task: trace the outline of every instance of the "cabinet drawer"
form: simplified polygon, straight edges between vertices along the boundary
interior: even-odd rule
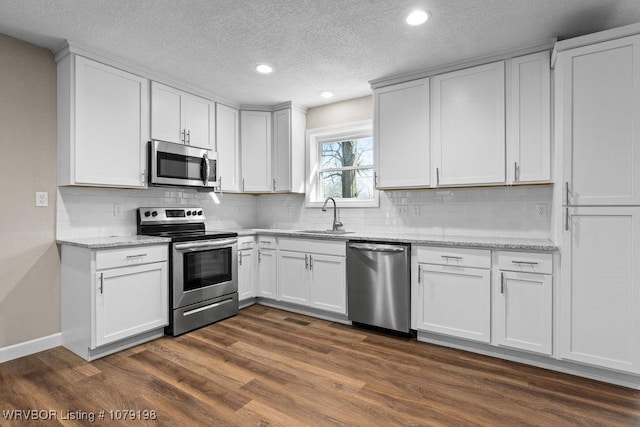
[[[279,243],[279,250],[285,250],[299,252],[340,256],[346,256],[346,245],[344,241],[336,241],[317,239],[295,238],[280,238]]]
[[[250,249],[254,248],[255,240],[254,236],[246,236],[242,237],[238,237],[238,250]]]
[[[520,272],[535,273],[552,274],[552,254],[544,253],[507,252],[501,250],[498,254],[498,266],[500,270],[504,270]]]
[[[258,247],[261,249],[276,249],[276,237],[270,236],[258,236],[257,241],[258,239]]]
[[[100,250],[96,252],[96,270],[108,269],[118,267],[135,265],[166,261],[168,258],[168,245],[155,245],[153,246],[146,246],[130,247],[119,249]]]
[[[464,267],[471,267],[489,269],[491,266],[491,251],[482,249],[464,249],[440,247],[414,247],[418,263],[427,263],[441,265],[446,265]]]

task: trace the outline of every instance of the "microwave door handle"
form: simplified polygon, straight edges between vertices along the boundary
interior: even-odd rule
[[[208,155],[206,152],[203,156],[203,160],[204,168],[203,166],[204,171],[203,178],[204,186],[208,185],[210,170],[210,166],[209,162]]]

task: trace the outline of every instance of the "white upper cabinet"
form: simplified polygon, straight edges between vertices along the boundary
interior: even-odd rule
[[[215,143],[215,127],[210,121],[210,111],[215,108],[214,103],[210,101],[153,81],[151,87],[151,139],[184,144],[212,150]]]
[[[498,62],[431,77],[431,141],[433,149],[433,166],[432,177],[438,186],[480,184],[497,184],[505,182],[505,85],[504,62]]]
[[[430,183],[429,109],[429,78],[417,80],[381,88],[374,91],[374,99],[375,117],[374,136],[377,146],[377,188],[395,188],[428,187]]]
[[[219,174],[218,179],[221,191],[236,192],[240,191],[240,152],[239,129],[239,111],[221,104],[216,104],[215,115],[216,150],[218,155],[218,160],[217,165]]]
[[[272,134],[271,127],[272,121],[272,112],[256,111],[241,111],[240,116],[240,124],[241,128],[240,135],[241,144],[242,174],[242,191],[249,192],[270,192],[273,190],[272,171]]]
[[[145,149],[148,138],[149,120],[149,80],[91,60],[73,55],[69,55],[58,61],[58,185],[108,186],[137,188],[146,186],[145,173],[146,162]]]
[[[272,190],[276,192],[284,192],[305,193],[305,145],[306,113],[294,108],[289,108],[273,112],[273,167]]]
[[[551,134],[550,123],[551,119],[550,102],[550,56],[548,51],[511,59],[507,64],[508,73],[507,96],[507,182],[511,184],[546,182],[551,181]]]
[[[586,205],[640,205],[640,36],[633,36],[561,52],[560,58],[562,93],[560,125],[563,142],[563,180],[569,188],[567,203]]]

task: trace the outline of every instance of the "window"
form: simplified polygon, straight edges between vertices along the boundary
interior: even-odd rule
[[[320,206],[327,197],[333,197],[339,207],[378,207],[378,193],[375,187],[374,160],[374,144],[372,134],[372,122],[369,120],[330,127],[307,130],[308,158],[307,207]]]

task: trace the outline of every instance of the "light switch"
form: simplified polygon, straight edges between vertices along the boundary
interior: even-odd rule
[[[48,205],[48,192],[36,192],[35,195],[36,195],[35,206],[38,207],[47,207]]]

